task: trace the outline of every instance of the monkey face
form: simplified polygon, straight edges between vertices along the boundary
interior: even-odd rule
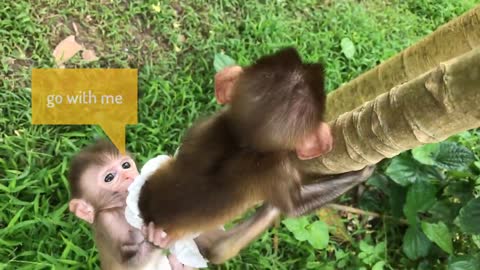
[[[84,191],[88,194],[98,194],[99,192],[126,193],[128,188],[133,181],[139,174],[138,170],[135,163],[131,157],[127,156],[122,156],[109,158],[103,165],[90,167],[83,176],[82,186]]]

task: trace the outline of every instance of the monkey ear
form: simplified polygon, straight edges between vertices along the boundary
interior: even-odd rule
[[[95,213],[94,208],[91,204],[87,202],[83,199],[71,199],[69,203],[69,210],[73,213],[79,218],[91,224],[94,222]]]
[[[216,99],[219,104],[225,104],[230,102],[233,93],[233,89],[236,82],[240,75],[243,71],[242,67],[235,65],[237,66],[230,66],[225,68],[218,72],[215,76],[215,95]]]
[[[331,130],[328,124],[322,121],[319,126],[313,130],[310,134],[300,140],[296,145],[296,151],[298,158],[302,160],[306,160],[311,159],[330,152],[333,146],[333,138],[331,134]]]

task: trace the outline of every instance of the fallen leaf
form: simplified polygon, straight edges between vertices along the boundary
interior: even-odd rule
[[[55,59],[56,64],[59,66],[70,59],[71,58],[78,52],[83,49],[83,46],[75,41],[75,37],[74,35],[70,35],[59,43],[56,47],[53,52],[53,55]]]
[[[98,60],[98,58],[93,50],[83,50],[82,55],[81,55],[83,59],[83,60],[87,61],[91,62],[89,61],[94,61]]]
[[[317,211],[317,216],[331,228],[330,233],[341,241],[344,242],[351,242],[352,240],[346,229],[342,219],[336,210],[325,207]]]

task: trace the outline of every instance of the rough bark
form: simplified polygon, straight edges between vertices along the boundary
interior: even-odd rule
[[[442,26],[419,42],[394,56],[375,68],[361,75],[357,78],[342,86],[328,96],[327,101],[327,119],[332,120],[336,118],[342,113],[351,111],[365,102],[373,99],[379,95],[389,90],[396,85],[410,80],[424,73],[438,65],[441,62],[446,61],[467,52],[480,45],[480,4],[470,11]]]
[[[312,160],[302,162],[302,166],[309,172],[313,174],[332,174],[361,169],[366,165],[376,163],[382,159],[392,157],[402,152],[426,143],[439,142],[454,134],[480,126],[480,46],[460,56],[440,64],[434,69],[404,84],[395,87],[388,92],[384,93],[354,110],[344,114],[331,123],[335,140],[334,149],[328,154]]]

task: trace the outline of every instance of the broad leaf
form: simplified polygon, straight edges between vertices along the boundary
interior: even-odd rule
[[[426,260],[422,260],[417,266],[416,270],[429,270],[433,269],[433,268],[431,264],[428,260],[429,259],[424,259]]]
[[[462,256],[450,257],[448,261],[448,270],[476,270],[480,268],[480,264],[476,261],[475,257],[468,255],[464,255],[466,256]]]
[[[417,220],[417,212],[421,211],[425,211],[432,207],[436,201],[436,189],[433,185],[426,182],[417,182],[408,189],[406,201],[404,208],[404,213],[408,220],[411,225],[416,224]]]
[[[422,231],[415,226],[410,226],[407,230],[404,236],[402,250],[411,260],[415,260],[419,258],[427,255],[431,244],[429,240]]]
[[[328,226],[323,222],[321,221],[316,221],[309,227],[310,235],[308,239],[308,241],[314,248],[319,249],[324,249],[328,246],[329,238]]]
[[[403,208],[405,204],[406,198],[406,196],[408,189],[392,181],[391,180],[390,190],[389,188],[388,196],[388,200],[391,210],[391,212],[393,216],[398,218],[403,217]]]
[[[415,160],[404,155],[402,155],[394,158],[387,168],[385,173],[397,183],[403,186],[406,186],[412,183],[422,180],[431,179],[435,179],[441,176],[431,167],[423,165],[415,161]]]
[[[473,242],[477,247],[478,248],[480,249],[480,235],[472,235],[472,240]]]
[[[361,242],[360,240],[359,247],[361,251],[369,254],[373,254],[375,250],[374,246],[371,245],[366,242],[367,241],[362,240]]]
[[[235,60],[234,60],[230,57],[228,55],[221,53],[217,53],[219,54],[215,54],[214,61],[214,67],[216,72],[218,72],[224,68],[229,66],[236,65]]]
[[[341,40],[341,44],[342,52],[348,59],[353,59],[354,56],[356,51],[355,47],[352,41],[348,38],[344,38]]]
[[[429,165],[433,165],[436,163],[436,159],[438,154],[440,150],[440,144],[427,144],[416,148],[412,150],[412,154],[414,158],[418,161],[423,164]]]
[[[449,183],[447,187],[445,188],[443,193],[455,201],[464,205],[472,199],[474,198],[474,196],[472,192],[474,190],[475,186],[476,185],[472,182],[462,181],[456,181]]]
[[[463,232],[467,233],[476,234],[480,234],[480,197],[471,200],[461,209],[458,218],[458,224]]]
[[[461,145],[454,142],[442,142],[440,145],[440,149],[435,159],[435,165],[448,170],[456,170],[461,169],[467,166],[473,162],[475,158],[473,152],[464,146]]]
[[[321,221],[317,221],[311,224],[310,224],[307,217],[295,218],[297,219],[289,218],[282,221],[282,222],[287,228],[287,229],[293,233],[295,238],[300,241],[308,241],[314,248],[319,249],[323,249],[327,247],[329,239],[328,227],[325,223]]]
[[[289,231],[293,233],[295,238],[300,241],[304,241],[308,239],[309,237],[309,233],[306,228],[309,224],[307,217],[303,217],[299,218],[288,218],[283,220],[282,222],[286,227]]]
[[[454,203],[447,199],[445,199],[441,201],[437,201],[428,211],[436,221],[443,221],[446,223],[452,223],[457,216],[462,205],[457,203]]]
[[[454,142],[443,142],[436,144],[429,144],[413,149],[412,152],[414,158],[421,163],[428,165],[434,165],[444,169],[451,170],[456,170],[461,169],[467,166],[474,161],[474,153],[464,146]]]
[[[384,269],[385,261],[380,261],[376,263],[372,268],[372,270],[382,270]]]
[[[389,186],[391,182],[386,176],[382,174],[376,173],[367,180],[366,184],[377,188],[383,192],[385,193],[389,192]]]
[[[432,223],[422,222],[421,226],[423,231],[428,238],[439,246],[443,250],[451,255],[453,253],[452,236],[448,227],[442,222],[436,223]]]
[[[368,211],[377,212],[384,212],[385,207],[383,194],[380,191],[376,190],[366,190],[366,191],[362,193],[359,204],[360,208]]]

